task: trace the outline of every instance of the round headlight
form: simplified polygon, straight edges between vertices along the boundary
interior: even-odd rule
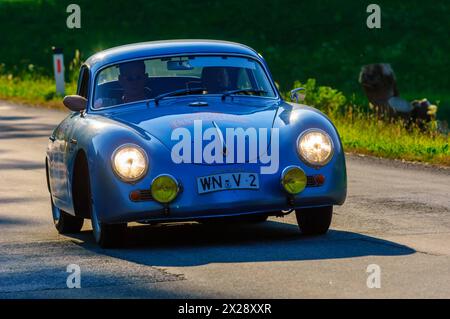
[[[306,175],[302,169],[296,166],[290,166],[283,170],[281,179],[281,183],[286,192],[290,194],[297,194],[303,191],[307,184],[307,179]]]
[[[173,177],[169,175],[164,174],[158,176],[152,181],[151,188],[151,192],[153,199],[161,203],[169,203],[175,199],[179,191],[179,186],[177,181]]]
[[[112,157],[112,165],[115,173],[124,181],[129,182],[133,182],[137,181],[142,178],[146,174],[148,167],[148,162],[146,153],[141,148],[136,145],[124,145],[116,149]]]
[[[297,144],[297,149],[299,154],[304,161],[308,164],[315,166],[322,166],[326,164],[331,160],[333,153],[333,145],[330,136],[326,133],[322,131],[318,130],[309,130],[302,134],[299,138]]]

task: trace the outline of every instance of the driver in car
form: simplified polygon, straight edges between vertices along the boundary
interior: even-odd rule
[[[98,108],[127,103],[150,99],[151,97],[151,90],[145,86],[149,75],[145,71],[145,65],[144,61],[133,61],[120,64],[118,67],[119,69],[118,82],[121,87],[120,94],[117,94],[117,90],[110,90],[103,96],[95,100],[94,107]]]
[[[120,74],[119,75],[118,80],[123,89],[122,103],[128,103],[136,101],[145,100],[150,98],[150,90],[145,85],[149,75],[145,71],[145,65],[144,61],[133,61],[131,62],[123,63],[119,65]]]

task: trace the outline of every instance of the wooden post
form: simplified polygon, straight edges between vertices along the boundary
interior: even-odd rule
[[[64,97],[65,91],[64,67],[63,52],[62,48],[60,48],[52,47],[53,55],[54,74],[55,78],[56,86],[56,93]]]

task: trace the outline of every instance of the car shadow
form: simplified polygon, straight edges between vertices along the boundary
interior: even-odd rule
[[[18,169],[27,170],[44,169],[45,165],[44,161],[40,162],[29,161],[23,160],[5,160],[0,163],[0,170],[11,170]]]
[[[282,261],[297,261],[348,258],[367,256],[395,256],[406,255],[416,253],[413,249],[396,243],[357,233],[335,230],[330,230],[326,235],[309,237],[300,235],[297,225],[273,221],[269,221],[264,223],[252,225],[239,224],[233,225],[172,224],[152,226],[140,226],[130,227],[123,241],[122,247],[114,249],[101,249],[95,244],[91,231],[87,231],[71,236],[79,246],[87,250],[136,263],[151,266],[174,266],[178,267],[203,265],[213,263],[261,262]]]
[[[28,220],[23,218],[22,219],[18,218],[13,218],[1,216],[0,219],[0,226],[4,226],[5,227],[15,225],[25,225],[32,224],[31,221]],[[0,203],[2,202],[0,198]]]
[[[0,121],[11,121],[28,120],[33,119],[36,117],[30,116],[0,116]]]

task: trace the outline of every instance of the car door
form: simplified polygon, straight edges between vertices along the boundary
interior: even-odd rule
[[[64,158],[66,170],[66,192],[67,196],[66,197],[71,206],[72,204],[73,204],[72,197],[72,190],[73,172],[76,156],[78,149],[78,133],[83,124],[85,114],[83,110],[82,112],[73,112],[70,118],[71,127],[66,132],[66,144],[67,146],[65,150]],[[89,84],[89,70],[86,66],[82,66],[79,77],[77,90],[77,94],[84,97],[88,100]],[[72,205],[70,210],[72,211],[73,209]]]
[[[60,124],[54,131],[50,138],[51,141],[49,149],[49,180],[53,196],[59,207],[70,213],[73,212],[73,204],[71,196],[71,174],[73,165],[74,157],[77,148],[76,129],[79,120],[83,117],[83,113],[79,112],[71,112]],[[89,73],[87,67],[82,67],[78,84],[77,94],[87,97]]]
[[[64,119],[54,131],[50,138],[49,155],[49,176],[50,186],[55,202],[58,202],[58,206],[62,208],[66,208],[67,202],[67,170],[65,166],[65,156],[67,148],[67,140],[66,136],[71,124],[71,115],[70,115]]]

